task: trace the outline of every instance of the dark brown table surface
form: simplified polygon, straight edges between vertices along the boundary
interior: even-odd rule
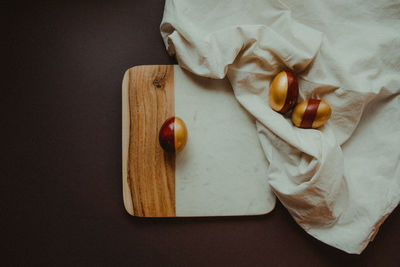
[[[307,235],[293,220],[280,203],[271,214],[255,217],[168,219],[141,219],[129,216],[123,208],[121,182],[121,80],[126,69],[139,64],[175,64],[175,60],[167,55],[159,33],[164,1],[160,0],[132,1],[63,1],[33,2],[29,4],[0,2],[2,24],[1,52],[2,78],[0,104],[1,113],[0,220],[1,266],[179,266],[330,266],[400,266],[400,210],[396,209],[383,225],[377,237],[360,256],[347,254],[324,244]]]

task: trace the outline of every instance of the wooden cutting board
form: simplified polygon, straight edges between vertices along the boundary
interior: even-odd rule
[[[274,207],[275,199],[267,183],[267,163],[258,140],[254,120],[237,102],[228,81],[198,77],[182,70],[178,65],[152,65],[150,66],[136,66],[126,71],[122,85],[122,149],[123,197],[126,210],[131,215],[145,217],[207,216],[252,215],[268,213]],[[176,155],[164,152],[158,142],[159,131],[164,121],[174,115],[183,119],[188,129],[188,142],[184,150]]]

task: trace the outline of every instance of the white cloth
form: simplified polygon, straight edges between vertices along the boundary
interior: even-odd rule
[[[349,253],[360,253],[373,238],[382,222],[400,202],[400,2],[396,1],[319,1],[307,0],[303,1],[287,0],[283,1],[263,0],[244,1],[240,0],[167,0],[161,27],[161,33],[169,53],[176,56],[180,66],[198,75],[221,79],[227,76],[232,86],[237,99],[257,120],[257,128],[260,140],[269,163],[267,180],[275,194],[289,211],[298,224],[315,238]],[[326,125],[318,130],[295,128],[289,119],[271,110],[268,101],[268,88],[273,76],[283,69],[291,69],[299,80],[300,99],[319,98],[329,103],[334,113]]]

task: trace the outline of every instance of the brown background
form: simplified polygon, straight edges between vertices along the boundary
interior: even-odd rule
[[[395,210],[382,227],[376,239],[360,256],[350,255],[323,244],[306,234],[297,226],[280,203],[270,215],[255,217],[170,219],[149,220],[130,217],[123,209],[121,186],[121,80],[126,69],[138,64],[171,64],[176,62],[166,54],[158,29],[162,17],[164,0],[132,1],[85,1],[70,3],[60,1],[13,5],[1,2],[1,70],[0,119],[1,152],[0,167],[0,265],[73,266],[89,265],[112,266],[202,266],[230,265],[239,266],[259,265],[282,266],[336,266],[347,264],[354,266],[397,266],[400,261],[400,210]]]

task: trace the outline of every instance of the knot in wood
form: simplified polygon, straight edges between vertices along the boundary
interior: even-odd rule
[[[162,88],[163,87],[161,83],[157,80],[153,80],[155,81],[153,83],[156,88]]]

